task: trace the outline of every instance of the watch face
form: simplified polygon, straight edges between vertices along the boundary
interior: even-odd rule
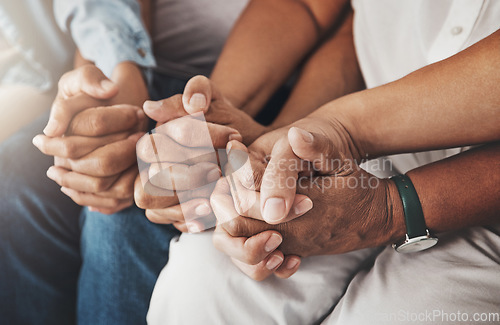
[[[399,246],[396,247],[396,251],[402,253],[410,253],[425,250],[432,247],[437,244],[438,240],[438,239],[434,237],[423,236],[419,237],[412,238],[405,242]]]

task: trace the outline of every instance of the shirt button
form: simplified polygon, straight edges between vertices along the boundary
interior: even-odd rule
[[[453,27],[451,30],[452,35],[459,35],[463,30],[464,29],[460,26],[455,26],[457,27]]]
[[[146,53],[144,49],[140,48],[137,50],[137,52],[143,59],[146,55]]]

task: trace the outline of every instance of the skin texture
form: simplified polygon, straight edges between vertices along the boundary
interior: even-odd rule
[[[59,82],[59,91],[53,105],[48,123],[43,135],[37,135],[32,142],[44,153],[55,157],[53,166],[48,170],[47,175],[61,186],[61,190],[73,199],[77,204],[89,206],[91,210],[112,214],[133,204],[133,186],[137,173],[135,153],[135,145],[146,126],[146,118],[140,106],[148,97],[146,88],[139,70],[133,63],[125,62],[118,64],[113,73],[112,80],[108,80],[97,67],[79,59],[81,66],[65,74]]]
[[[291,125],[299,127],[306,131],[305,137],[292,130],[287,133],[290,150],[279,148],[286,140],[278,141],[272,150],[259,153],[260,157],[270,154],[276,156],[275,160],[290,159],[294,156],[308,160],[314,155],[314,146],[323,147],[323,152],[338,154],[342,161],[346,158],[359,162],[364,157],[377,157],[381,155],[486,143],[500,140],[498,108],[500,101],[496,86],[500,80],[497,72],[500,67],[500,32],[496,32],[477,44],[451,58],[424,68],[402,79],[384,86],[347,96],[326,105],[307,117]],[[492,190],[494,182],[498,182],[498,144],[482,148],[427,166],[422,167],[408,173],[414,183],[422,204],[428,227],[437,232],[498,223],[499,191]],[[392,217],[387,217],[387,224],[371,228],[374,234],[362,236],[370,248],[369,238],[377,237],[384,238],[387,232],[402,235],[402,219],[400,198],[389,184],[386,209]],[[274,212],[282,210],[281,219],[286,221],[295,190],[274,191],[272,187],[260,193],[260,203],[279,194],[286,203],[282,209],[274,208]],[[245,226],[230,224],[234,241],[222,236],[227,241],[218,245],[222,250],[242,240],[241,235],[249,221],[245,220]],[[296,176],[286,169],[277,173],[270,161],[271,169],[270,177],[277,185],[281,176]],[[257,264],[250,275],[260,279],[269,272]],[[262,220],[265,216],[265,206],[261,205],[250,217]],[[225,251],[232,257],[252,254],[243,248],[238,251]],[[300,238],[283,236],[283,244],[290,238],[300,243]],[[469,185],[472,179],[476,185],[472,194]],[[324,138],[331,142],[331,149],[324,145]],[[377,209],[385,205],[373,203],[373,207]],[[446,193],[446,203],[441,200],[442,194]],[[380,210],[374,215],[384,215],[384,211]],[[276,229],[274,225],[269,225],[267,229]],[[356,249],[361,243],[351,246]],[[262,179],[266,179],[267,168]],[[253,237],[242,237],[247,241]],[[306,153],[309,145],[311,154]],[[267,141],[259,139],[255,143]],[[329,247],[326,241],[323,247]],[[290,227],[282,226],[288,231]]]
[[[270,131],[285,123],[301,118],[321,105],[346,93],[361,89],[363,84],[355,56],[352,40],[352,17],[346,10],[347,1],[338,1],[331,3],[320,1],[306,1],[299,3],[285,1],[286,6],[277,6],[275,2],[261,1],[253,1],[241,17],[228,40],[211,78],[211,85],[203,78],[196,77],[189,82],[182,96],[178,95],[157,103],[147,102],[144,107],[146,113],[161,124],[197,111],[204,111],[213,139],[225,138],[216,135],[214,124],[219,124],[231,127],[242,136],[242,142],[248,145],[261,135]],[[272,94],[286,79],[304,58],[307,58],[291,95],[275,122],[270,126],[265,127],[255,122],[251,117],[255,115]],[[146,216],[150,215],[153,222],[168,222],[173,219],[181,221],[180,214],[180,206],[165,205],[178,203],[168,199],[157,198],[165,203],[163,211],[152,197],[136,186],[135,197],[137,204],[146,209]],[[302,42],[297,42],[297,38],[282,40],[282,30],[293,30],[304,34]],[[288,15],[267,15],[273,11],[285,11]],[[319,32],[309,27],[317,25],[317,21],[321,21]],[[249,26],[258,26],[268,31],[263,34],[258,30]],[[308,54],[317,44],[319,48],[310,55]],[[281,45],[278,49],[274,45],[278,38]],[[190,104],[191,98],[196,94],[198,99]],[[264,19],[258,24],[254,24],[254,19]],[[246,64],[239,64],[244,56]],[[292,11],[287,6],[297,6]],[[272,47],[273,51],[262,50]]]

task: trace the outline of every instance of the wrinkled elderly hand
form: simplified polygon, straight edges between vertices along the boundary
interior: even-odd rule
[[[245,175],[249,175],[249,169],[242,168],[231,175],[230,186],[218,185],[211,198],[212,205],[218,220],[218,224],[214,241],[216,247],[240,262],[236,264],[246,263],[242,270],[255,279],[261,279],[271,274],[269,268],[264,267],[263,262],[272,254],[295,254],[302,256],[336,254],[358,249],[377,246],[389,243],[404,234],[404,227],[392,221],[391,195],[397,195],[397,191],[390,181],[377,178],[360,169],[356,163],[346,153],[340,152],[333,142],[322,135],[294,128],[288,131],[287,141],[278,141],[274,147],[264,176],[250,187]],[[286,198],[285,202],[291,202],[285,211],[276,208],[276,215],[263,216],[262,191],[265,185],[270,192]],[[267,252],[263,243],[239,245],[243,242],[257,242],[258,237],[275,230],[284,237],[277,252]],[[231,162],[231,151],[245,151],[246,147],[232,141],[228,160]],[[306,199],[298,203],[296,193],[302,193],[312,200],[312,204]],[[259,169],[258,163],[253,162],[252,169]],[[273,221],[274,225],[267,223],[264,217]],[[241,202],[253,204],[240,207]],[[295,272],[296,268],[288,273]]]

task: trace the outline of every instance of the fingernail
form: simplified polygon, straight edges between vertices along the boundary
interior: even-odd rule
[[[196,222],[188,222],[190,223],[186,223],[186,225],[190,233],[198,233],[203,231],[202,227]]]
[[[53,180],[54,178],[55,180],[55,171],[53,167],[50,167],[47,171],[46,173],[47,177]]]
[[[200,111],[206,108],[207,101],[205,95],[204,95],[200,93],[196,93],[192,95],[189,101],[189,104],[192,110],[196,111]]]
[[[313,201],[308,198],[305,199],[297,204],[294,208],[294,211],[296,215],[300,215],[304,214],[310,210],[311,210],[313,206]]]
[[[282,242],[282,237],[279,235],[275,233],[273,233],[266,243],[265,246],[265,252],[269,253],[275,250]]]
[[[274,256],[270,258],[266,264],[266,268],[270,270],[274,270],[283,260],[283,258],[282,257],[278,255],[274,255]]]
[[[51,119],[48,122],[46,127],[44,128],[43,133],[48,136],[55,134],[57,130],[58,125],[57,122]]]
[[[286,263],[285,267],[288,269],[292,269],[296,267],[300,261],[299,259],[295,258],[290,258]]]
[[[37,136],[35,136],[32,140],[33,145],[37,147],[38,149],[41,145],[42,140],[41,138],[38,134]]]
[[[217,168],[212,170],[207,174],[207,178],[206,178],[208,183],[211,183],[216,181],[219,180],[221,173],[220,175],[220,170]]]
[[[199,205],[195,208],[195,211],[196,215],[201,216],[205,216],[211,213],[211,210],[210,205],[209,207],[207,203],[203,203]]]
[[[294,128],[301,136],[304,142],[308,143],[312,143],[314,139],[313,135],[311,133],[299,128],[295,127]]]
[[[145,101],[145,104],[144,102],[143,107],[144,109],[155,110],[161,109],[161,108],[163,105],[163,101],[153,101],[147,100],[149,101]]]
[[[285,216],[285,210],[286,208],[284,199],[278,198],[268,198],[265,203],[263,213],[263,217],[265,221],[270,222],[276,222],[282,220]]]
[[[230,134],[228,140],[229,138],[229,141],[235,140],[240,141],[242,140],[242,136],[238,133],[232,133],[234,134]]]
[[[230,142],[229,142],[226,147],[226,154],[229,154],[230,151],[233,146],[234,145]]]
[[[69,196],[70,190],[68,188],[62,187],[60,188],[61,192],[62,192],[67,195]]]
[[[95,212],[98,210],[96,208],[92,207],[88,207],[88,210],[91,212]]]
[[[103,79],[100,84],[103,91],[104,90],[106,92],[112,90],[115,86],[113,82],[107,79]]]

